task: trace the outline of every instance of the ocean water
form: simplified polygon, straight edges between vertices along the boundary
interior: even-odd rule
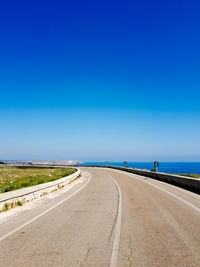
[[[160,172],[177,173],[175,174],[182,173],[186,173],[190,174],[193,173],[200,174],[200,162],[160,162],[159,165],[159,170]],[[154,168],[154,163],[152,162],[129,162],[127,163],[128,167],[132,167],[140,169],[145,169],[150,170]],[[105,165],[105,162],[85,162],[84,165]],[[124,167],[123,162],[109,162],[108,165],[113,166],[119,166]]]

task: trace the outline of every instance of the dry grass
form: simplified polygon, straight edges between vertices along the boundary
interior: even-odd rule
[[[8,167],[0,167],[0,193],[6,192],[22,188],[39,184],[47,182],[53,181],[71,174],[75,172],[77,170],[73,168],[25,168],[27,169]]]

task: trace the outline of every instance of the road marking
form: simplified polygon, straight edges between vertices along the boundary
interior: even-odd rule
[[[166,193],[180,201],[185,204],[189,206],[198,212],[200,212],[200,208],[197,207],[189,202],[174,194],[156,185],[152,184],[148,182],[145,182],[148,184]],[[140,179],[138,178],[137,178],[138,180]]]
[[[117,265],[119,249],[120,237],[121,228],[122,212],[122,197],[121,190],[118,184],[114,178],[110,175],[109,176],[111,177],[115,184],[118,190],[119,196],[118,209],[118,213],[115,228],[115,235],[113,245],[111,257],[109,267],[116,267]]]
[[[178,196],[172,193],[167,190],[166,190],[161,187],[156,185],[144,180],[143,179],[136,176],[133,177],[130,173],[129,175],[127,176],[132,177],[138,180],[150,185],[151,186],[156,188],[166,193],[171,196],[180,201],[186,205],[192,208],[198,212],[200,212],[200,208],[197,207],[189,202]]]
[[[66,201],[71,198],[75,195],[79,193],[90,181],[91,177],[91,174],[89,174],[89,176],[88,180],[83,186],[73,193],[66,198],[56,204],[50,208],[41,213],[30,220],[23,224],[6,234],[1,237],[0,236],[0,241],[4,240],[5,239],[16,232],[20,230],[24,227],[30,224],[44,215],[50,211],[54,209]]]

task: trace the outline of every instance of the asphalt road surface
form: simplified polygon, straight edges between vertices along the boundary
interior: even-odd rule
[[[34,202],[40,204],[34,204],[32,208],[25,209],[20,213],[0,224],[0,266],[4,267],[13,266],[17,267],[36,266],[90,266],[94,267],[103,266],[181,266],[200,266],[200,196],[177,187],[144,177],[116,170],[96,168],[82,168],[82,182],[75,185],[71,190],[53,197]]]

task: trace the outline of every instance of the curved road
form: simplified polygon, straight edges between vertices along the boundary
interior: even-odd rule
[[[95,267],[102,266],[181,266],[200,266],[200,196],[174,186],[140,176],[116,170],[96,168],[82,168],[82,182],[74,186],[71,190],[53,197],[44,198],[33,202],[38,203],[28,210],[25,204],[21,213],[0,224],[0,266],[68,266],[91,266]]]

